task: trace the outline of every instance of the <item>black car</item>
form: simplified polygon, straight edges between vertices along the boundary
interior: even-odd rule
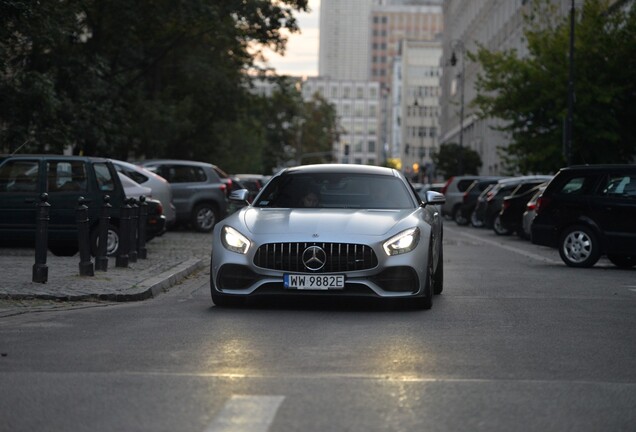
[[[557,248],[562,259],[570,267],[592,267],[603,254],[615,265],[622,268],[630,268],[636,266],[636,165],[597,165],[575,166],[561,169],[549,184],[537,203],[537,214],[532,224],[532,243]]]
[[[540,184],[550,180],[553,176],[537,175],[523,176],[501,179],[482,197],[478,201],[472,217],[475,221],[473,224],[477,226],[483,226],[487,228],[493,228],[502,206],[504,198],[514,193],[521,193],[530,189]]]
[[[522,221],[523,223],[523,214],[526,209],[526,205],[535,194],[539,190],[546,184],[544,182],[529,189],[520,185],[511,195],[504,197],[500,212],[497,216],[493,225],[493,229],[497,235],[509,235],[516,232],[523,238]]]

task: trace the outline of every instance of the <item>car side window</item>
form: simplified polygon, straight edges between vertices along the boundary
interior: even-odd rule
[[[167,172],[168,181],[172,183],[182,183],[201,182],[205,182],[207,178],[203,168],[194,166],[178,165],[174,165],[176,166],[171,166],[161,172]]]
[[[113,178],[112,174],[107,165],[103,163],[95,163],[94,166],[96,176],[99,190],[111,192],[115,190],[115,182]]]
[[[575,177],[570,179],[563,185],[559,191],[559,193],[563,194],[574,195],[580,195],[584,193],[584,189],[586,177]]]
[[[39,166],[38,161],[18,160],[14,161],[9,161],[0,168],[0,192],[33,192],[37,191],[37,185],[39,170]]]
[[[74,191],[87,191],[87,177],[85,165],[82,161],[58,161],[57,160],[47,162],[47,192],[52,193]]]
[[[601,195],[608,196],[614,196],[627,197],[636,199],[636,175],[609,175],[605,177],[601,186]]]

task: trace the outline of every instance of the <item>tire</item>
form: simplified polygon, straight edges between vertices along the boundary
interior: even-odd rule
[[[437,295],[441,294],[443,290],[444,278],[443,252],[443,248],[440,250],[440,254],[437,266],[434,274],[433,281],[433,295]]]
[[[211,232],[215,225],[218,220],[218,212],[216,208],[213,204],[207,203],[197,204],[193,210],[191,217],[191,223],[194,229],[199,232]]]
[[[633,268],[636,264],[636,255],[621,255],[609,254],[608,258],[614,265],[620,268],[625,269]]]
[[[427,265],[427,275],[425,285],[425,294],[422,296],[416,298],[414,304],[417,308],[427,310],[431,309],[433,301],[434,279],[434,272],[432,260],[432,251],[429,251],[429,257]]]
[[[469,224],[469,219],[463,215],[463,213],[461,209],[462,208],[458,206],[454,211],[453,216],[453,218],[456,224],[461,226],[465,226]]]
[[[566,228],[562,233],[559,242],[559,253],[565,264],[571,267],[584,268],[592,267],[599,259],[601,254],[599,241],[593,231],[588,227],[581,225],[577,225]]]
[[[493,229],[496,234],[502,236],[507,236],[511,234],[512,234],[512,230],[508,229],[502,224],[500,215],[497,215],[493,222]]]
[[[483,221],[481,221],[478,217],[476,212],[474,210],[471,215],[470,222],[471,226],[476,227],[474,228],[479,228],[483,227]]]
[[[106,256],[116,256],[118,252],[121,243],[119,227],[109,223],[108,230]],[[91,232],[90,241],[90,246],[92,256],[97,256],[98,241],[99,231],[99,226],[96,226]]]

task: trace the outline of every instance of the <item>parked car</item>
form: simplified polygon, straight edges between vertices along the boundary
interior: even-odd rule
[[[432,191],[441,192],[445,184],[446,183],[414,183],[413,186],[415,190],[423,201],[426,199],[426,191]]]
[[[249,197],[248,201],[252,202],[253,200],[260,191],[271,177],[272,176],[268,176],[257,174],[236,174],[231,177],[241,183],[249,192]]]
[[[531,198],[526,205],[526,208],[523,214],[522,219],[522,228],[520,232],[520,235],[522,238],[530,240],[532,235],[531,230],[531,226],[534,219],[536,215],[536,208],[538,199],[545,190],[547,185],[543,183]]]
[[[216,223],[226,216],[228,207],[226,192],[227,185],[219,177],[213,165],[208,163],[182,160],[150,160],[141,163],[141,165],[163,177],[171,184],[173,196],[173,202],[175,206],[177,223],[191,225],[197,232],[211,232]]]
[[[172,189],[167,180],[153,172],[139,165],[124,161],[111,159],[117,171],[125,175],[144,187],[150,188],[152,192],[152,198],[160,201],[162,205],[163,211],[166,221],[168,227],[172,226],[176,221],[176,211],[173,202]]]
[[[116,255],[119,245],[119,229],[120,211],[126,197],[123,186],[112,162],[108,159],[91,157],[56,155],[25,155],[0,156],[0,241],[6,245],[34,246],[35,241],[36,221],[39,199],[43,193],[48,194],[49,212],[48,235],[48,246],[50,251],[57,255],[74,255],[78,250],[77,210],[79,197],[83,197],[88,208],[90,245],[93,255],[97,250],[99,218],[105,195],[109,195],[111,207],[107,251],[108,255]]]
[[[530,189],[540,184],[550,180],[553,176],[539,175],[533,175],[531,176],[522,176],[500,179],[486,193],[483,200],[478,200],[474,213],[474,218],[478,223],[487,228],[492,229],[498,216],[502,206],[504,197],[516,193],[521,193]]]
[[[516,188],[512,193],[504,198],[502,204],[501,209],[494,222],[493,229],[497,235],[509,235],[514,233],[518,233],[522,231],[522,224],[523,214],[526,208],[528,202],[542,187],[545,188],[546,182],[527,189],[522,184]]]
[[[442,208],[442,215],[450,218],[454,220],[455,218],[455,213],[459,211],[463,198],[464,193],[474,181],[480,178],[480,176],[474,175],[468,175],[464,176],[453,176],[448,179],[442,188],[440,192],[445,195],[445,202]]]
[[[216,306],[226,306],[250,297],[273,295],[301,295],[345,297],[367,297],[409,301],[422,308],[431,308],[434,294],[442,293],[443,286],[442,218],[438,208],[444,201],[444,195],[429,191],[423,204],[401,173],[391,168],[345,164],[305,165],[286,169],[272,177],[252,205],[247,203],[248,190],[233,192],[230,198],[246,205],[214,228],[211,267],[211,297]],[[307,207],[302,198],[311,192],[318,197]]]
[[[163,206],[161,202],[152,197],[152,190],[148,187],[142,186],[124,174],[118,172],[119,177],[125,192],[126,197],[138,200],[143,196],[147,206],[146,242],[152,240],[154,237],[163,235],[167,228],[167,221],[163,211]]]
[[[475,180],[466,190],[463,194],[462,200],[459,206],[459,211],[454,211],[454,221],[459,225],[468,225],[470,222],[471,216],[476,206],[478,198],[482,193],[485,190],[491,185],[504,177],[496,176],[498,177],[486,177]]]
[[[592,267],[604,254],[615,265],[622,268],[630,268],[636,266],[636,165],[597,165],[575,166],[561,169],[538,199],[537,214],[532,224],[532,243],[557,248],[562,259],[566,265],[573,267]]]

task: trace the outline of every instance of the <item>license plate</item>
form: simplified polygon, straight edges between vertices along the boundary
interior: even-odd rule
[[[344,289],[345,275],[318,275],[296,274],[284,274],[284,287],[289,289],[310,290]]]

